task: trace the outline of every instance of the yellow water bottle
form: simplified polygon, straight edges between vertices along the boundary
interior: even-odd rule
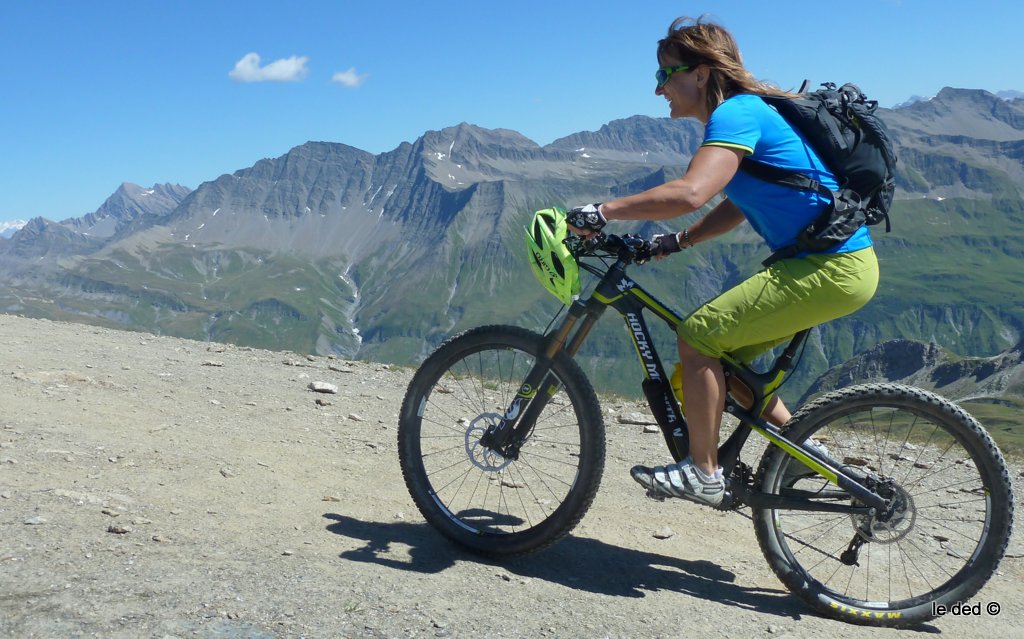
[[[670,381],[675,397],[679,403],[681,411],[685,411],[685,406],[682,388],[682,370],[681,363],[677,362]]]

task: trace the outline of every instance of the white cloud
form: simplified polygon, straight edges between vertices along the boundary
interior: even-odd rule
[[[336,72],[332,77],[331,82],[343,85],[348,88],[356,88],[363,84],[370,74],[358,74],[355,68],[353,67],[345,71],[341,72]]]
[[[260,66],[261,58],[258,53],[253,52],[247,54],[237,62],[233,70],[228,74],[234,81],[244,83],[269,81],[278,82],[300,81],[308,75],[307,63],[309,59],[307,56],[293,56],[274,61],[264,66]]]

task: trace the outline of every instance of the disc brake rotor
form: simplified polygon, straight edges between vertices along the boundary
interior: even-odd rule
[[[917,513],[913,497],[903,488],[890,480],[883,485],[885,492],[892,493],[886,497],[891,500],[892,504],[889,510],[882,515],[851,515],[852,520],[856,533],[865,540],[873,543],[888,544],[897,542],[904,538],[915,526]]]
[[[512,460],[504,457],[499,453],[480,444],[480,439],[491,426],[498,424],[503,417],[496,413],[484,413],[474,419],[468,424],[465,434],[465,449],[469,459],[472,464],[485,472],[496,472],[500,471],[510,464]]]

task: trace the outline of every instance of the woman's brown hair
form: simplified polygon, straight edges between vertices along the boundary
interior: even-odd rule
[[[664,56],[671,56],[684,64],[696,66],[702,64],[708,66],[710,70],[707,87],[707,113],[711,113],[727,98],[743,93],[774,96],[793,96],[789,93],[758,80],[744,67],[739,49],[733,37],[724,27],[701,18],[679,17],[670,25],[667,36],[659,41],[657,52],[659,60]]]

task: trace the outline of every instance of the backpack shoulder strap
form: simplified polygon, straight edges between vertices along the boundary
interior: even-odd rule
[[[833,192],[819,182],[803,174],[754,160],[748,157],[743,157],[739,168],[748,174],[761,180],[789,187],[796,190],[811,191],[830,199]]]

